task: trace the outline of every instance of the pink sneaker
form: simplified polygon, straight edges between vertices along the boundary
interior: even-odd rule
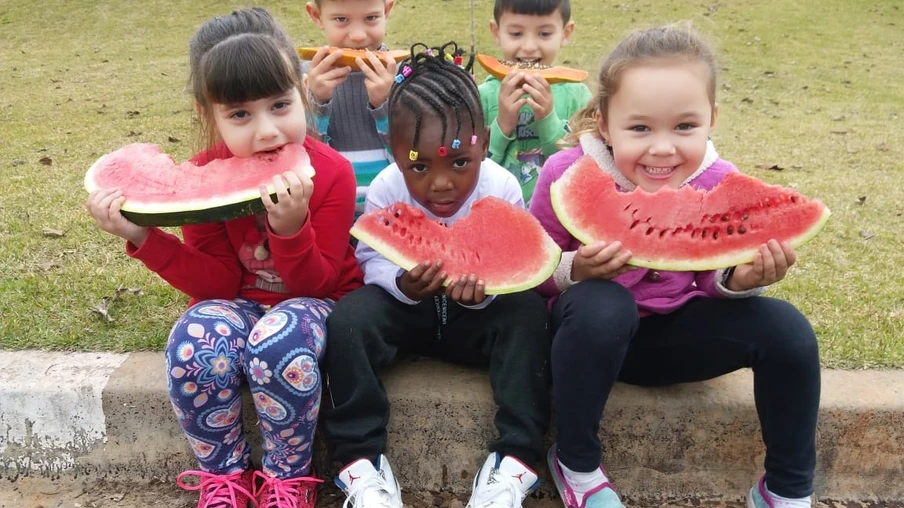
[[[177,485],[185,490],[201,492],[197,508],[247,508],[249,502],[258,505],[253,501],[252,488],[252,471],[246,470],[226,475],[218,475],[202,471],[186,471],[177,476]],[[183,478],[189,476],[197,476],[200,480],[198,485],[192,486],[184,483]]]
[[[260,478],[262,482],[259,488],[255,485],[254,494],[258,508],[314,508],[317,496],[316,485],[324,481],[313,477],[299,477],[287,479],[274,478],[259,471],[254,474],[255,479]]]

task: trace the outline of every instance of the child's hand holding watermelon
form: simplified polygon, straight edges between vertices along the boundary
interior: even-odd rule
[[[279,236],[288,237],[294,236],[302,228],[308,213],[309,200],[314,188],[313,182],[309,175],[302,169],[292,170],[273,177],[273,183],[276,190],[277,202],[273,201],[266,186],[260,186],[261,197],[268,214],[268,220],[271,230]]]
[[[446,289],[446,296],[462,305],[476,305],[484,301],[486,297],[484,281],[479,279],[474,273],[469,275],[463,275],[457,280],[452,280],[448,285]]]
[[[575,254],[572,266],[571,279],[576,282],[591,279],[611,279],[636,268],[626,264],[631,256],[631,251],[623,250],[621,242],[616,241],[610,243],[600,242],[578,248]]]
[[[782,280],[790,267],[796,262],[796,254],[791,246],[786,242],[780,243],[774,239],[761,246],[755,255],[752,263],[738,265],[725,282],[725,286],[732,291],[744,291],[755,288],[768,286]]]
[[[121,190],[117,188],[95,190],[90,193],[86,206],[89,212],[102,230],[125,239],[137,247],[141,246],[147,237],[149,228],[136,225],[122,215],[120,209],[126,198]]]
[[[411,300],[420,301],[432,297],[439,291],[447,277],[446,273],[442,271],[442,261],[426,261],[420,263],[410,270],[403,273],[398,279],[397,283],[400,290]]]

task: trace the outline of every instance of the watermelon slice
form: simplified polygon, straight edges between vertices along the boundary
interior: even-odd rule
[[[308,155],[302,144],[288,144],[273,152],[256,154],[246,158],[215,159],[203,166],[197,166],[187,161],[177,165],[171,156],[160,152],[158,144],[136,143],[128,145],[101,157],[90,167],[85,176],[84,184],[89,193],[99,189],[115,187],[121,188],[126,199],[122,207],[122,214],[133,223],[143,226],[178,226],[197,223],[222,221],[253,214],[265,210],[258,187],[265,183],[275,200],[275,189],[272,183],[272,176],[298,167],[306,169],[309,175],[315,174]]]
[[[631,265],[670,271],[701,271],[728,267],[751,262],[759,246],[771,239],[788,242],[795,247],[809,240],[819,232],[830,216],[830,210],[819,200],[812,200],[792,190],[769,184],[739,173],[729,173],[718,186],[708,192],[685,186],[678,189],[664,188],[652,193],[639,189],[629,192],[619,192],[612,178],[601,169],[592,158],[585,156],[574,163],[551,188],[552,207],[563,226],[576,238],[585,244],[619,241],[632,252]]]
[[[428,218],[419,208],[400,202],[385,208],[369,212],[358,219],[351,230],[352,235],[406,271],[425,261],[442,260],[450,281],[474,273],[484,281],[486,294],[499,294],[512,293],[533,288],[548,279],[559,263],[561,251],[535,218],[526,211],[498,198],[487,197],[474,202],[469,214],[448,227]]]

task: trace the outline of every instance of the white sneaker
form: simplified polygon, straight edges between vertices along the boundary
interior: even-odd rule
[[[495,452],[490,454],[474,479],[472,494],[466,508],[521,508],[524,498],[536,489],[540,482],[536,473],[516,458],[509,456],[504,457]]]
[[[345,466],[334,479],[335,483],[347,496],[342,508],[348,508],[349,504],[355,508],[403,508],[399,484],[394,476],[388,461],[384,455],[380,455],[377,460],[377,468],[369,459],[359,459]]]

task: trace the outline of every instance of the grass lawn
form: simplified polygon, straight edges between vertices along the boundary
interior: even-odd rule
[[[716,3],[676,0],[642,3],[578,0],[572,3],[577,27],[573,43],[560,53],[560,63],[596,71],[600,57],[630,28],[689,19],[712,40],[721,57],[720,122],[713,138],[721,154],[752,175],[823,199],[835,214],[818,238],[799,249],[800,261],[787,280],[776,285],[769,293],[792,301],[808,315],[819,335],[825,366],[851,368],[904,368],[904,147],[904,7],[899,1],[797,0],[731,1]],[[0,208],[0,348],[131,351],[162,348],[169,328],[188,300],[124,253],[122,242],[98,230],[84,208],[83,173],[98,156],[131,142],[156,142],[179,159],[187,158],[196,147],[189,96],[183,91],[187,76],[187,40],[195,28],[208,17],[249,5],[223,2],[117,0],[113,2],[19,0],[0,2],[0,182],[4,194]],[[467,45],[470,38],[467,0],[399,0],[389,23],[388,46],[401,49],[418,40],[437,44],[453,38]],[[303,0],[264,3],[288,28],[298,45],[322,44],[324,40],[305,15]],[[496,53],[486,25],[493,13],[491,0],[477,0],[478,50]],[[141,294],[123,291],[107,308],[112,321],[91,310],[120,289],[141,289]]]

